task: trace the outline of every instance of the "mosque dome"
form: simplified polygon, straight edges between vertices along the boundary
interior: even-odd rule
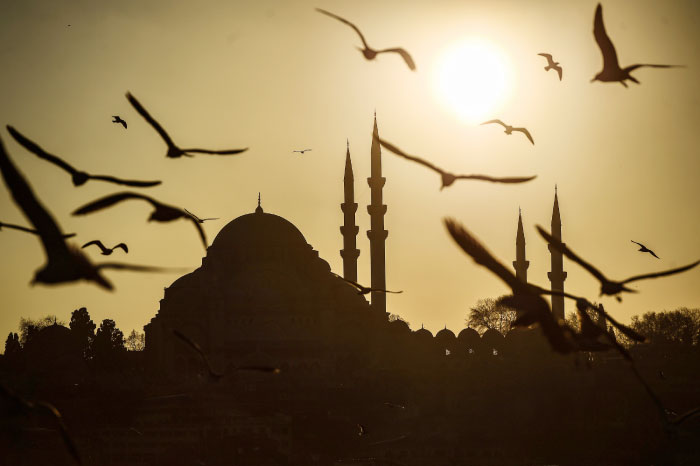
[[[480,340],[480,336],[478,332],[474,329],[469,326],[461,331],[458,335],[458,340],[467,342],[476,341]]]
[[[433,336],[431,332],[422,326],[421,328],[414,332],[415,335],[423,340],[432,340]]]
[[[449,342],[450,341],[454,341],[456,338],[455,334],[450,330],[445,327],[441,330],[435,335],[436,340]]]

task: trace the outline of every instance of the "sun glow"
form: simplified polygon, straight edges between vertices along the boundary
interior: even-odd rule
[[[454,45],[443,52],[437,60],[434,77],[434,88],[441,102],[458,116],[463,121],[470,124],[479,123],[487,119],[498,117],[497,112],[510,95],[513,85],[512,69],[506,55],[494,45],[484,40],[470,39]]]

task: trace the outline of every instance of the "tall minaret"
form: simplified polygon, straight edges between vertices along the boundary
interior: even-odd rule
[[[344,214],[344,225],[340,227],[340,231],[343,236],[343,249],[339,251],[343,261],[343,275],[345,279],[357,282],[357,260],[360,252],[356,247],[356,236],[359,232],[359,228],[355,223],[355,214],[359,204],[354,202],[354,181],[353,170],[349,150],[349,140],[347,144],[344,179],[344,203],[341,204],[341,209]]]
[[[529,266],[529,261],[526,260],[525,239],[520,208],[519,211],[519,217],[516,238],[516,260],[512,263],[516,273],[516,278],[527,284],[527,270]]]
[[[550,244],[548,246],[551,256],[551,272],[547,273],[551,284],[551,291],[564,292],[564,282],[567,277],[567,273],[563,269],[563,256],[561,252],[556,249]],[[551,223],[551,235],[556,239],[561,241],[561,220],[557,192],[557,188],[555,185],[555,194],[552,218]],[[553,315],[558,319],[564,320],[565,316],[564,305],[564,297],[560,295],[558,296],[553,295],[551,299]]]
[[[382,175],[381,168],[381,153],[375,112],[374,118],[373,137],[371,148],[371,177],[367,179],[369,185],[371,189],[371,204],[366,207],[371,218],[371,228],[367,233],[370,243],[371,277],[371,287],[377,289],[386,289],[385,266],[385,241],[388,235],[388,231],[384,229],[384,216],[387,210],[387,206],[383,204],[382,190],[386,180]],[[372,291],[371,296],[371,304],[373,308],[382,312],[386,312],[386,293]]]

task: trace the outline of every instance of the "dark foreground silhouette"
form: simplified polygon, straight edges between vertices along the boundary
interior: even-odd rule
[[[3,227],[36,235],[39,235],[39,232],[37,230],[17,225],[1,222],[0,223],[0,231],[2,231]],[[63,234],[63,238],[67,239],[76,236],[75,232],[68,234]]]

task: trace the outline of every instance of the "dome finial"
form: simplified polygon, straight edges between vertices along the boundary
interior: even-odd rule
[[[258,194],[258,204],[255,210],[255,213],[263,213],[263,210],[261,206],[261,200],[260,191]]]

